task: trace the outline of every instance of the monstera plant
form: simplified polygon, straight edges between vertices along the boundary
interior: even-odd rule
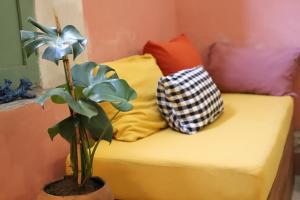
[[[128,84],[125,80],[119,78],[114,69],[106,65],[97,64],[94,62],[87,62],[80,64],[75,64],[71,69],[69,58],[71,55],[74,59],[84,51],[87,44],[87,39],[81,35],[75,27],[70,24],[62,28],[56,15],[55,17],[56,27],[49,27],[39,23],[32,18],[27,19],[31,24],[41,31],[36,32],[21,30],[21,38],[26,55],[29,56],[35,52],[40,47],[45,46],[42,56],[42,58],[50,61],[58,65],[62,61],[65,74],[66,83],[48,91],[45,94],[38,98],[37,102],[43,106],[45,101],[49,98],[55,103],[60,104],[67,104],[70,112],[69,116],[48,129],[49,135],[52,139],[59,134],[70,144],[70,158],[73,172],[72,179],[80,190],[91,179],[93,172],[92,168],[94,156],[98,145],[102,139],[112,143],[113,131],[111,121],[99,104],[102,102],[110,102],[117,110],[116,116],[118,112],[122,112],[131,111],[132,105],[128,102],[136,97],[136,92]]]

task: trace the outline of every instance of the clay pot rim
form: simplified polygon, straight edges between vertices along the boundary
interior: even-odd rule
[[[98,192],[100,190],[106,187],[107,185],[105,181],[101,178],[97,176],[94,176],[90,177],[90,178],[100,182],[103,184],[101,187],[96,190],[95,191],[83,194],[73,195],[67,195],[63,196],[50,194],[45,191],[45,188],[50,185],[53,184],[57,183],[57,182],[61,181],[66,177],[70,177],[72,176],[69,175],[65,176],[61,179],[55,180],[45,185],[42,190],[42,193],[44,193],[49,196],[56,197],[71,197],[69,198],[73,197],[84,196],[93,195],[93,194]]]

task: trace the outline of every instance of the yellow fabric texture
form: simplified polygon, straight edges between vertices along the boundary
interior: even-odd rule
[[[162,74],[154,58],[149,54],[141,56],[137,55],[106,63],[105,64],[115,69],[121,79],[125,79],[129,84],[132,87],[136,90],[138,96],[136,100],[131,101],[134,107],[131,111],[122,113],[121,111],[112,122],[115,132],[114,139],[125,141],[134,141],[152,134],[167,126],[165,121],[161,117],[156,104],[156,93],[157,83]],[[117,111],[109,104],[106,103],[101,105],[111,118]]]
[[[111,187],[116,199],[129,200],[137,199],[166,200],[181,200],[185,199],[206,200],[266,200],[271,187],[276,175],[289,129],[293,110],[293,102],[291,97],[278,97],[241,94],[223,94],[225,110],[222,116],[195,135],[184,135],[170,129],[166,129],[141,140],[131,143],[114,140],[111,145],[104,141],[97,150],[94,163],[94,174],[103,178]]]

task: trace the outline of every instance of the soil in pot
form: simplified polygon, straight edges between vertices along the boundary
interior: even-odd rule
[[[69,176],[65,176],[64,179],[54,182],[48,185],[44,188],[44,191],[49,194],[56,196],[65,196],[78,195],[87,194],[95,191],[99,189],[104,186],[105,183],[99,178],[95,177],[93,177],[86,181],[86,182],[83,186],[79,187],[73,177]]]

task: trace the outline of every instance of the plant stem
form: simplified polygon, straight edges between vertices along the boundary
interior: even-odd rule
[[[77,178],[77,182],[79,186],[80,185],[82,181],[82,170],[81,151],[81,146],[80,133],[78,125],[75,128],[75,133],[76,149],[75,154],[77,158],[74,164],[76,165],[77,172],[75,171],[74,173],[78,173],[74,176]],[[75,94],[72,77],[70,65],[69,60],[66,55],[64,58],[63,56],[63,62],[64,66],[65,74],[67,85],[69,92],[74,99],[76,99]],[[73,110],[69,108],[70,109],[70,113],[74,118],[75,116],[75,114]]]
[[[70,86],[68,82],[67,69],[66,71],[65,63],[62,64],[64,64],[64,68],[65,78],[67,85],[67,89],[70,94],[71,94],[71,90]],[[73,116],[73,111],[68,105],[69,111],[71,116]]]
[[[75,139],[74,143],[76,143],[70,146],[71,150],[69,151],[74,153],[76,158],[74,161],[73,172],[76,176],[72,175],[77,179],[78,186],[81,182],[81,164],[80,145],[80,141],[79,139],[80,135],[78,126],[76,126],[75,129]],[[69,60],[67,56],[63,56],[63,61],[65,76],[68,91],[75,100],[75,93],[73,87],[73,83],[70,66]],[[55,19],[57,36],[61,36],[61,26],[55,9],[53,9],[54,19]],[[73,110],[69,107],[70,115],[74,117],[75,117],[75,114]],[[72,150],[74,147],[74,151]]]
[[[90,151],[87,137],[86,132],[84,127],[81,127],[80,129],[80,133],[82,144],[83,162],[82,161],[83,172],[82,181],[82,185],[90,178],[92,174],[91,171],[91,162],[90,157],[91,159],[91,155]]]
[[[87,147],[88,151],[88,155],[90,159],[91,157],[91,152],[90,145],[87,133],[85,129],[83,129],[84,136],[87,143],[88,149]]]

